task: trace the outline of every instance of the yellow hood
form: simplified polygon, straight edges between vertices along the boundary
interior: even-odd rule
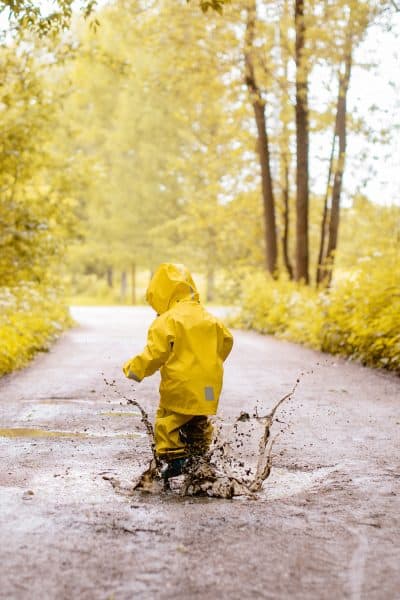
[[[195,284],[189,271],[185,266],[181,264],[163,263],[158,267],[151,280],[146,293],[146,300],[158,314],[162,314],[168,310],[178,301],[188,297],[199,302],[199,295]]]

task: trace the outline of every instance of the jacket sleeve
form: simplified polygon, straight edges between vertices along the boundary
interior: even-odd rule
[[[171,323],[162,317],[158,317],[149,328],[148,335],[147,344],[142,353],[134,357],[126,362],[123,367],[124,374],[129,378],[139,382],[145,377],[150,376],[161,367],[168,359],[173,345],[174,337]]]
[[[232,349],[233,345],[233,336],[225,326],[220,322],[220,328],[222,340],[221,348],[220,353],[222,359],[224,362],[229,355]]]

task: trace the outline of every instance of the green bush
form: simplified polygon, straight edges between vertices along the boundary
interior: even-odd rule
[[[47,351],[50,345],[66,327],[72,324],[67,307],[61,302],[58,294],[53,288],[36,286],[31,283],[26,283],[12,288],[0,287],[0,376],[26,365],[38,351]]]
[[[330,294],[321,343],[321,350],[348,356],[362,361],[365,365],[383,367],[400,372],[400,271],[397,251],[385,255],[375,254],[360,261],[354,270],[338,282]]]
[[[246,278],[242,288],[241,311],[232,324],[300,343],[315,349],[356,359],[367,365],[381,367],[400,372],[400,272],[397,250],[384,255],[377,254],[360,260],[351,271],[341,275],[329,291],[320,291],[282,278],[276,281],[265,275],[258,273],[250,275]]]

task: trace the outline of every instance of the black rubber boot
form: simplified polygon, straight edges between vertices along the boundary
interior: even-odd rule
[[[165,481],[171,478],[179,476],[183,473],[188,460],[185,456],[180,458],[172,459],[165,463],[161,468],[161,476]]]

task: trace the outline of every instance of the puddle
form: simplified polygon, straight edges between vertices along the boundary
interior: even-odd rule
[[[142,438],[147,435],[141,432],[110,434],[102,434],[86,432],[51,431],[42,429],[26,428],[2,428],[0,431],[0,437],[11,438],[77,438],[81,439],[96,438],[132,439],[137,438]]]
[[[337,466],[331,466],[329,467],[323,467],[310,471],[292,471],[282,468],[272,468],[268,481],[268,486],[265,486],[260,493],[259,497],[268,500],[277,500],[295,495],[311,489],[328,477],[331,473],[337,470]]]
[[[117,400],[118,399],[112,401],[110,400],[99,399],[99,397],[90,397],[70,397],[72,398],[64,397],[40,397],[34,400],[34,404],[41,405],[69,405],[74,404],[89,405],[93,405],[106,404],[110,406],[116,406],[120,407],[125,401],[124,397]],[[23,401],[30,405],[32,404],[32,400]]]
[[[46,405],[72,404],[81,403],[95,403],[91,400],[83,400],[85,399],[79,400],[73,399],[69,400],[63,399],[43,399],[45,400],[40,399],[35,402],[35,404]],[[31,401],[30,400],[26,402],[28,403],[27,404],[31,405]]]
[[[102,412],[98,413],[102,416],[121,417],[139,417],[142,415],[138,412],[129,412],[119,411],[121,412],[113,411],[105,411],[107,412]]]
[[[6,428],[4,429],[0,429],[0,437],[13,438],[47,438],[70,437],[74,437],[83,438],[87,437],[85,433],[70,432],[60,431],[49,431],[40,429],[22,428]]]
[[[39,404],[50,405],[78,403],[93,402],[93,400],[89,399],[73,397],[63,397],[38,398],[36,402]]]
[[[94,434],[90,437],[107,437],[119,439],[132,439],[145,438],[146,436],[147,435],[141,432],[135,432],[133,433],[109,434],[100,435]]]
[[[232,480],[221,471],[211,483],[203,471],[203,477],[196,481],[192,472],[188,478],[183,475],[171,480],[170,486],[167,490],[159,478],[149,477],[146,481],[146,488],[140,490],[152,495],[160,495],[169,500],[181,500],[185,497],[195,497],[199,500],[203,499],[218,498],[232,499],[238,501],[249,499],[264,501],[274,501],[291,497],[309,491],[315,491],[334,473],[341,469],[342,465],[320,467],[312,471],[294,471],[290,469],[272,467],[268,479],[255,494],[249,493],[248,487],[240,487],[239,479],[235,480],[236,486],[232,485]],[[137,488],[132,483],[132,475],[127,473],[121,478],[114,472],[103,472],[99,474],[105,480],[109,482],[118,494],[131,498],[137,494]],[[143,481],[143,473],[135,478]],[[193,484],[200,486],[195,489],[189,489]]]
[[[263,492],[263,484],[270,475],[272,466],[272,448],[277,435],[271,440],[271,430],[277,412],[281,405],[293,397],[304,373],[302,373],[289,392],[277,401],[270,412],[260,417],[256,408],[253,415],[243,412],[237,417],[227,437],[222,425],[214,431],[214,439],[210,450],[201,456],[196,452],[194,447],[188,446],[189,457],[184,469],[184,476],[163,481],[161,476],[162,462],[155,452],[155,443],[153,427],[146,412],[136,400],[123,396],[128,405],[134,406],[141,412],[141,420],[145,427],[153,457],[148,466],[141,474],[139,478],[131,487],[131,493],[135,491],[153,493],[168,492],[177,493],[183,496],[204,496],[229,499],[238,496],[257,498],[259,492]],[[247,464],[238,454],[242,453],[246,440],[253,442],[258,438],[258,445],[249,452],[254,464]],[[286,487],[291,486],[295,488],[309,483],[309,473],[304,473],[300,476],[295,474],[295,479],[286,483]],[[121,491],[121,481],[112,477],[103,477],[109,480],[116,490]],[[103,380],[116,394],[121,395],[117,388],[115,381],[109,382],[103,375]],[[301,477],[306,479],[301,484]],[[176,485],[180,479],[182,484]],[[243,423],[247,429],[243,430]],[[278,470],[275,475],[279,475]]]

